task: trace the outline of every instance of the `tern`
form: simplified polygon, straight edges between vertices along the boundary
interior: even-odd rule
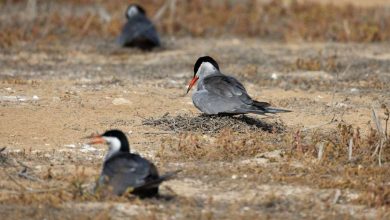
[[[248,94],[242,83],[233,77],[225,75],[221,73],[217,62],[210,56],[199,57],[194,66],[194,75],[188,86],[187,94],[198,80],[197,90],[193,93],[192,98],[193,104],[202,112],[208,115],[232,115],[252,113],[262,115],[268,113],[273,113],[271,114],[286,112],[290,112],[289,110],[279,109],[270,107],[270,104],[266,102],[260,102],[252,99]]]
[[[153,163],[137,154],[130,153],[130,149],[128,141],[124,133],[119,130],[109,130],[102,134],[90,136],[91,140],[88,144],[107,144],[109,148],[108,152],[105,156],[102,171],[97,183],[96,189],[104,189],[109,188],[113,194],[120,196],[126,193],[131,193],[142,198],[158,196],[158,188],[161,183],[174,177],[179,171],[172,172],[161,176],[158,173],[157,169]]]
[[[118,39],[118,43],[123,47],[137,47],[144,50],[151,50],[152,48],[160,46],[160,40],[157,32],[154,26],[151,21],[147,18],[145,10],[141,6],[134,4],[128,6],[126,13],[127,23],[123,26],[121,34]]]

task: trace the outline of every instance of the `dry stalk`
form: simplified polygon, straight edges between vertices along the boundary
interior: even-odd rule
[[[324,151],[324,144],[326,143],[322,142],[319,144],[318,154],[317,157],[318,161],[320,161],[322,159]]]
[[[383,130],[379,119],[375,110],[373,106],[372,107],[372,116],[376,126],[378,132],[380,137],[379,143],[377,144],[373,154],[372,156],[375,156],[378,152],[378,162],[379,166],[382,166],[382,152],[384,143],[387,137],[386,136]]]
[[[176,10],[176,0],[170,0],[170,9],[169,22],[169,26],[168,26],[169,28],[168,33],[172,35],[173,35],[174,31],[175,14]]]
[[[36,18],[37,14],[37,0],[28,0],[27,3],[26,10],[28,17],[29,20],[34,20]]]
[[[84,24],[82,29],[80,33],[80,36],[84,36],[87,32],[92,22],[95,17],[95,14],[93,13],[91,14],[90,14]]]
[[[171,0],[169,0],[165,1],[165,2],[156,13],[153,18],[154,19],[152,19],[155,24],[156,22],[156,24],[160,22],[161,18],[165,13],[169,5]]]
[[[340,189],[337,189],[335,193],[334,199],[333,200],[333,204],[337,204],[341,195],[341,193]]]
[[[386,119],[385,120],[385,129],[384,133],[385,135],[385,140],[387,140],[388,136],[388,124],[390,117],[390,112],[386,105],[383,104],[382,107],[384,108],[385,112]]]
[[[349,142],[348,151],[348,160],[351,161],[352,159],[353,145],[353,138],[350,138]]]
[[[18,171],[18,176],[29,180],[43,183],[44,181],[41,180],[41,179],[31,176],[27,173],[27,169],[25,166],[19,173]]]
[[[382,166],[382,160],[381,162],[382,154],[382,153],[384,142],[382,138],[380,140],[379,149],[378,158],[378,162],[379,166]]]

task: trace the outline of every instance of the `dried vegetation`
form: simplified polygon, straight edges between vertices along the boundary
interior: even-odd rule
[[[168,112],[160,118],[155,119],[153,118],[144,119],[143,124],[146,125],[155,126],[167,131],[180,132],[194,132],[209,133],[214,134],[225,128],[229,128],[240,133],[244,133],[250,131],[258,131],[262,130],[270,132],[280,132],[284,130],[284,128],[281,122],[276,122],[272,124],[249,116],[244,115],[238,116],[213,116],[203,115],[192,117],[194,116],[186,115],[170,116]]]
[[[359,8],[351,5],[337,6],[330,4],[323,4],[312,2],[288,1],[258,1],[254,0],[238,1],[206,1],[202,0],[188,1],[176,1],[175,7],[168,7],[170,1],[160,0],[149,0],[145,1],[134,1],[141,3],[147,10],[152,18],[158,11],[164,14],[156,18],[157,27],[162,33],[171,35],[203,37],[231,35],[257,37],[276,40],[291,41],[328,41],[351,42],[378,42],[390,40],[390,16],[386,9],[382,7]],[[0,25],[2,31],[0,35],[1,47],[8,47],[16,43],[29,41],[45,43],[69,39],[82,39],[88,37],[97,37],[111,38],[117,36],[124,19],[124,9],[123,2],[118,0],[97,2],[89,0],[79,1],[37,1],[37,4],[27,4],[23,1],[12,0],[14,1],[0,1],[3,16]],[[16,6],[24,13],[8,14],[8,8]],[[206,3],[208,7],[203,7]]]
[[[315,186],[321,189],[346,189],[364,192],[357,198],[353,199],[353,203],[377,207],[390,206],[390,192],[388,188],[390,173],[389,169],[390,155],[390,143],[387,131],[389,113],[387,108],[383,105],[384,117],[384,128],[370,127],[366,135],[360,134],[360,127],[354,127],[343,122],[339,123],[331,129],[324,129],[320,127],[310,130],[288,128],[282,132],[252,131],[241,127],[241,132],[238,128],[232,129],[228,124],[215,136],[210,136],[199,133],[183,133],[177,137],[164,138],[157,156],[163,160],[194,161],[236,161],[255,160],[263,158],[280,163],[278,172],[273,175],[271,182],[280,182],[311,186]],[[214,126],[215,122],[202,121],[201,127]],[[230,171],[226,169],[222,172],[234,173],[238,170]],[[247,165],[252,168],[245,167],[240,169],[254,169],[253,165]],[[269,152],[276,152],[276,156],[269,156]],[[167,129],[166,124],[161,123],[162,129]],[[291,166],[291,164],[300,161],[298,166]],[[260,181],[263,177],[254,175]],[[162,122],[168,122],[165,117]],[[214,118],[213,120],[227,120]],[[379,119],[375,116],[374,121]]]
[[[285,185],[296,187],[307,186],[315,191],[336,190],[335,195],[324,198],[326,209],[333,204],[358,205],[383,210],[383,220],[389,216],[390,202],[390,158],[389,111],[386,105],[380,110],[373,110],[372,122],[363,129],[342,120],[313,128],[287,127],[277,119],[259,119],[252,116],[219,117],[180,115],[174,116],[167,114],[162,117],[144,119],[142,124],[169,134],[163,136],[155,160],[161,169],[177,164],[185,166],[180,181],[186,183],[184,179],[206,179],[194,188],[204,190],[198,194],[215,195],[204,184],[217,185],[213,189],[227,194],[235,189],[255,189],[260,185]],[[245,212],[241,210],[263,210],[271,216],[287,209],[288,217],[304,218],[295,214],[305,210],[316,217],[324,203],[318,204],[305,197],[297,200],[271,194],[261,197],[261,201],[221,202],[196,197],[181,197],[166,189],[164,195],[173,196],[172,200],[150,200],[145,202],[133,197],[111,197],[93,193],[93,184],[99,173],[102,155],[87,153],[79,154],[55,151],[51,152],[9,152],[4,148],[0,148],[0,165],[3,179],[0,183],[0,209],[16,219],[15,210],[22,212],[21,217],[42,218],[49,216],[73,219],[98,217],[102,219],[109,219],[111,204],[132,204],[152,211],[135,215],[141,219],[157,219],[161,213],[171,216],[180,211],[186,217],[211,219],[219,217],[252,219],[259,216],[257,212]],[[384,7],[363,8],[291,1],[287,4],[282,1],[212,1],[195,0],[191,1],[177,1],[175,12],[167,8],[166,15],[156,20],[157,26],[164,35],[204,37],[235,36],[256,37],[285,41],[302,41],[379,42],[390,40],[390,15]],[[29,42],[45,45],[70,39],[78,41],[95,37],[112,39],[116,37],[124,21],[122,1],[73,1],[38,1],[38,6],[26,6],[25,1],[1,1],[0,48],[12,50],[12,46]],[[305,56],[282,64],[283,71],[324,71],[332,73],[347,72],[347,63],[342,65],[338,55],[320,54],[312,56]],[[388,83],[380,79],[356,80],[351,78],[338,82],[338,78],[308,80],[292,78],[265,79],[260,76],[261,84],[283,83],[287,86],[303,84],[326,87],[330,91],[355,81],[365,89],[388,89]],[[153,15],[165,4],[163,0],[139,1]],[[38,86],[40,82],[16,77],[4,80],[4,84]],[[294,99],[285,104],[310,108],[317,101]],[[257,67],[248,66],[244,71],[247,79],[259,77]],[[73,207],[98,201],[100,207],[88,209],[89,217],[85,211]],[[113,79],[97,83],[105,86],[113,84],[123,87],[125,83]],[[364,74],[375,71],[369,61],[353,69],[366,68]],[[67,91],[61,101],[72,99],[73,93]],[[353,214],[344,216],[336,212],[335,218],[357,217]],[[115,121],[116,125],[128,126],[129,122]],[[11,7],[17,7],[22,13],[12,13]],[[336,113],[332,100],[331,110]],[[324,216],[328,218],[331,214],[327,211]],[[270,56],[263,60],[272,60]],[[76,87],[82,83],[75,82]],[[209,7],[201,7],[207,3]]]

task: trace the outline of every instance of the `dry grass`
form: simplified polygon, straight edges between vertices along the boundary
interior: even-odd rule
[[[320,128],[305,132],[298,132],[290,128],[283,132],[269,132],[256,129],[252,130],[244,127],[245,133],[227,128],[222,129],[213,134],[204,134],[196,132],[188,133],[182,133],[178,136],[171,136],[162,140],[161,147],[156,157],[162,162],[196,162],[196,168],[190,166],[184,171],[184,175],[210,175],[215,178],[226,176],[230,177],[231,173],[248,173],[247,181],[271,183],[284,183],[313,186],[323,189],[345,189],[361,192],[358,197],[349,200],[353,203],[374,207],[388,207],[390,203],[390,194],[387,185],[390,180],[389,166],[390,156],[390,145],[387,140],[384,144],[382,154],[382,166],[378,165],[377,156],[372,156],[376,145],[382,137],[374,127],[365,135],[360,134],[359,129],[346,124],[339,124],[333,129],[324,130]],[[42,204],[59,207],[66,202],[89,202],[96,201],[129,202],[129,197],[114,197],[93,193],[93,184],[97,176],[100,165],[98,157],[93,160],[85,160],[86,157],[97,157],[87,153],[76,155],[67,152],[35,153],[30,151],[7,153],[3,151],[0,155],[2,170],[8,180],[13,183],[3,187],[0,200],[1,204],[17,204],[21,205]],[[230,162],[235,166],[228,166],[221,169],[210,170],[207,166],[210,162],[214,163],[217,161]],[[262,167],[251,162],[259,159],[274,163],[265,174]],[[353,147],[352,158],[348,155],[348,145],[351,137],[354,143]],[[322,157],[318,159],[319,143],[324,145]],[[139,204],[138,198],[130,197],[131,203]],[[158,124],[162,129],[166,129],[165,124]],[[169,120],[177,120],[185,117],[181,116]],[[36,165],[38,160],[41,168],[37,169]],[[275,156],[268,153],[279,151]],[[234,120],[223,118],[214,120]],[[204,160],[204,165],[197,164]],[[348,199],[341,196],[341,200]],[[244,164],[240,161],[249,161]],[[166,115],[164,120],[168,120]],[[272,172],[271,177],[268,173]]]
[[[210,137],[206,135],[193,134],[183,134],[178,137],[179,141],[175,138],[168,138],[163,140],[158,156],[165,160],[172,160],[172,159],[181,161],[192,160],[196,161],[201,160],[216,161],[214,160],[225,161],[231,161],[236,159],[245,158],[256,157],[261,155],[261,153],[276,149],[280,149],[282,146],[280,145],[283,138],[271,133],[259,131],[255,133],[252,132],[247,135],[228,129],[224,129],[215,137]]]
[[[160,219],[169,217],[202,219],[225,218],[241,219],[270,218],[355,218],[360,216],[353,211],[341,213],[337,205],[352,209],[360,205],[365,209],[381,210],[383,219],[388,219],[390,207],[390,138],[388,130],[389,110],[385,105],[382,109],[375,109],[372,126],[358,127],[341,120],[336,123],[305,130],[299,127],[287,127],[281,122],[268,118],[260,120],[251,116],[215,117],[180,115],[176,116],[166,115],[160,118],[147,118],[142,122],[146,133],[151,126],[162,131],[161,143],[157,132],[149,147],[156,151],[144,153],[152,158],[161,171],[183,169],[171,190],[162,191],[172,199],[140,200],[134,197],[113,197],[93,193],[93,186],[101,168],[102,153],[81,153],[75,150],[34,152],[30,151],[15,152],[7,150],[17,145],[17,136],[9,140],[15,140],[5,151],[0,150],[0,210],[7,219],[18,218],[107,219],[118,213],[128,218],[133,213],[118,212],[120,205],[137,206],[143,211],[135,215],[134,219]],[[264,2],[249,0],[244,3],[228,3],[229,1],[177,1],[175,19],[170,21],[166,13],[158,22],[158,27],[164,35],[205,37],[224,36],[246,36],[285,41],[341,41],[372,42],[389,40],[389,15],[384,8],[359,8],[352,6],[321,5],[316,3],[297,3],[283,4],[278,1]],[[124,21],[122,1],[47,1],[38,1],[38,12],[34,18],[29,18],[23,1],[1,1],[0,47],[5,47],[4,56],[18,52],[12,46],[31,42],[47,45],[64,41],[81,41],[98,37],[112,42]],[[258,76],[262,72],[278,72],[276,66],[285,72],[296,71],[325,71],[330,73],[343,72],[350,64],[354,76],[342,78],[336,83],[339,88],[347,89],[359,85],[366,90],[375,89],[384,97],[376,100],[385,100],[388,83],[371,75],[367,78],[352,78],[358,73],[387,72],[387,63],[364,58],[357,63],[354,57],[346,61],[332,53],[298,55],[283,61],[278,60],[280,53],[274,57],[268,56],[260,59],[283,62],[269,64],[274,69],[257,69],[262,65],[253,63],[250,53],[236,53],[235,45],[219,53],[231,58],[224,63],[250,62],[246,69],[241,69],[246,79],[253,80],[259,76],[259,85],[273,85],[283,81],[286,86],[306,84],[331,93],[336,79],[297,79],[287,76],[280,76],[278,80],[271,80],[268,75]],[[336,113],[337,109],[322,108],[314,99],[294,97],[279,100],[278,106],[297,109],[315,114]],[[125,91],[128,81],[112,78],[84,83],[77,80],[58,95],[63,106],[76,95],[70,88],[86,85],[106,87],[116,85]],[[39,87],[45,85],[46,81],[4,76],[3,87]],[[133,120],[117,119],[110,116],[95,123],[128,129],[133,124]],[[152,15],[163,5],[163,0],[149,0],[141,2]],[[6,62],[7,69],[22,68],[26,58],[15,57]],[[54,54],[63,52],[50,47],[49,57],[54,57],[51,63],[59,63]],[[281,187],[290,187],[289,195],[276,194]],[[126,68],[120,66],[117,73],[108,68],[103,70],[114,76]],[[317,194],[301,196],[299,189],[303,188]],[[111,19],[106,20],[100,9],[106,10]],[[66,63],[67,72],[73,72],[72,64]],[[163,67],[157,66],[151,70],[148,65],[147,73]],[[237,58],[244,54],[248,57],[237,62]],[[261,190],[269,186],[276,192]],[[169,73],[178,72],[169,66]],[[41,65],[45,60],[40,60],[37,65]],[[125,57],[123,63],[131,60]]]
[[[292,1],[288,3],[281,1],[262,2],[253,0],[248,0],[244,2],[218,1],[211,2],[200,0],[194,1],[177,1],[173,17],[169,8],[157,23],[158,29],[164,34],[183,36],[207,37],[214,36],[246,36],[285,41],[326,41],[357,42],[371,42],[388,41],[390,37],[390,16],[386,8],[377,7],[369,8],[361,8],[349,5],[339,6],[309,2]],[[86,1],[38,1],[37,7],[28,7],[21,1],[1,1],[3,15],[0,27],[3,31],[0,35],[0,47],[8,47],[20,41],[25,42],[47,43],[69,39],[82,39],[88,37],[112,38],[117,36],[125,19],[123,15],[126,5],[123,1]],[[149,0],[140,2],[147,10],[150,16],[154,15],[166,2],[162,0],[155,1]]]
[[[389,167],[390,157],[390,142],[385,140],[381,157],[382,164],[378,164],[378,155],[374,153],[377,144],[381,142],[384,137],[374,128],[370,128],[368,134],[362,135],[359,128],[344,123],[340,123],[332,129],[325,130],[321,128],[305,132],[289,128],[283,133],[270,133],[262,131],[249,131],[245,134],[229,129],[223,129],[216,137],[193,133],[181,135],[177,138],[168,138],[164,139],[157,155],[160,159],[168,161],[229,161],[241,168],[235,166],[212,172],[208,170],[207,175],[218,176],[228,176],[232,173],[249,173],[249,179],[256,182],[278,183],[282,182],[299,185],[315,186],[320,189],[346,189],[363,193],[356,198],[349,199],[351,203],[361,204],[373,207],[390,207],[390,193],[388,186],[390,175]],[[269,162],[277,162],[276,168],[272,172],[272,177],[263,173],[263,168],[251,162],[243,164],[238,161],[254,161],[265,159]],[[195,172],[203,173],[205,168],[198,168]],[[266,152],[276,152],[276,157],[274,154],[270,155]],[[353,144],[350,151],[349,147],[351,139]],[[321,150],[321,157],[318,156]]]

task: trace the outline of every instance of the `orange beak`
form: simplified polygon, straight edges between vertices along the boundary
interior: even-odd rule
[[[188,93],[194,85],[199,78],[200,77],[195,76],[190,82],[188,86],[188,88],[186,94],[188,94]]]
[[[97,144],[105,144],[106,142],[106,141],[102,136],[98,135],[90,137],[91,139],[90,143],[89,141],[88,144],[92,145]]]

